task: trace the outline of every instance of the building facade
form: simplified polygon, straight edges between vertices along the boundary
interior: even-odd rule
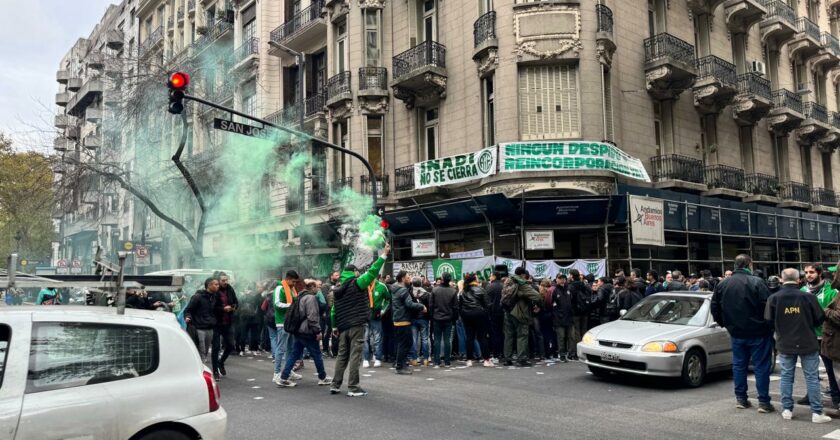
[[[221,258],[230,237],[246,237],[260,251],[286,247],[285,256],[299,252],[301,241],[295,229],[301,209],[332,238],[303,252],[328,255],[341,251],[331,224],[335,189],[347,186],[366,194],[375,189],[391,228],[397,261],[412,260],[412,239],[434,239],[437,255],[480,249],[487,255],[534,260],[608,259],[610,267],[696,270],[709,268],[718,273],[741,252],[749,252],[768,272],[806,261],[836,262],[840,258],[836,170],[840,170],[840,113],[838,86],[840,2],[832,0],[603,0],[300,0],[296,1],[134,0],[126,3],[132,11],[138,46],[137,69],[156,64],[177,68],[213,52],[223,55],[193,89],[238,110],[304,131],[362,154],[375,170],[372,178],[359,162],[312,143],[312,160],[301,188],[290,188],[266,178],[241,201],[246,215],[208,225],[204,257]],[[651,182],[630,179],[612,171],[594,169],[500,172],[447,185],[417,185],[416,164],[490,148],[500,163],[504,145],[603,141],[642,161]],[[152,266],[183,267],[192,264],[189,247],[164,223],[140,212],[140,206],[128,221],[130,237],[156,243],[161,257]],[[666,200],[665,246],[634,246],[627,209],[627,195],[644,195]],[[213,146],[227,142],[207,126],[217,114],[196,109],[190,113],[190,153],[198,161],[212,159]],[[526,230],[554,230],[553,250],[525,250]],[[175,124],[166,133],[176,136]]]

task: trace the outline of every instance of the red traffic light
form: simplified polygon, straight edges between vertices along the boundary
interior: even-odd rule
[[[168,88],[176,90],[184,90],[189,84],[189,77],[186,73],[182,72],[175,72],[170,75],[168,83]]]
[[[387,220],[382,219],[380,223],[380,227],[385,230],[389,229],[390,224],[389,223]]]

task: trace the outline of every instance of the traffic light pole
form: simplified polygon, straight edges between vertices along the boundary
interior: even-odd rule
[[[184,94],[183,99],[197,102],[237,116],[257,122],[267,126],[272,127],[298,137],[310,140],[324,147],[332,149],[351,156],[358,159],[366,168],[370,176],[370,191],[373,202],[373,213],[377,215],[377,182],[375,173],[371,165],[367,159],[360,154],[349,149],[327,142],[301,131],[278,125],[233,109],[212,102],[189,94]],[[302,203],[306,202],[303,194],[301,194]],[[184,125],[186,125],[186,119],[184,118]],[[304,112],[303,107],[299,111]],[[299,105],[303,106],[302,101]]]

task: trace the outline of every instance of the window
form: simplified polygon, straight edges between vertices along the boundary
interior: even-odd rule
[[[495,118],[494,75],[492,74],[482,79],[482,115],[483,123],[484,147],[495,145]]]
[[[157,369],[159,361],[158,335],[154,329],[145,327],[87,323],[33,323],[29,365],[26,392],[31,393],[68,388],[139,377],[150,374]]]
[[[421,143],[422,149],[421,160],[430,160],[438,157],[439,131],[438,108],[422,110],[423,114],[423,127]]]
[[[383,175],[383,158],[382,141],[383,137],[382,128],[382,117],[378,116],[367,116],[367,146],[368,152],[367,157],[377,177]]]
[[[753,126],[739,126],[739,141],[741,152],[741,159],[743,166],[743,168],[748,175],[754,172],[753,141]]]
[[[437,41],[436,0],[423,0],[423,41]]]
[[[346,71],[347,43],[347,28],[346,23],[339,23],[337,27],[335,62],[336,68],[335,74],[337,74]]]
[[[11,328],[6,325],[0,325],[0,388],[2,388],[5,366],[8,355],[11,335]]]
[[[350,148],[349,143],[349,134],[347,120],[333,124],[333,142],[341,147],[346,149]],[[333,176],[334,180],[344,179],[349,173],[347,160],[345,154],[333,154],[333,168],[334,172]]]
[[[656,13],[655,0],[648,0],[648,18],[649,36],[651,37],[657,34]]]
[[[270,209],[270,202],[271,180],[270,175],[266,174],[259,180],[257,189],[254,195],[254,199],[252,202],[252,217],[254,219],[269,215]]]
[[[243,44],[247,42],[256,37],[256,5],[254,4],[242,12],[241,16],[243,25],[242,30],[242,40]]]
[[[251,81],[242,87],[242,100],[241,104],[242,112],[252,116],[256,116],[257,112],[257,101],[256,86],[255,82]]]
[[[822,158],[823,180],[823,188],[830,190],[833,190],[832,166],[831,162],[832,158],[832,153],[821,153]]]
[[[326,54],[324,51],[312,55],[312,69],[314,77],[313,86],[315,94],[319,94],[325,90],[327,78],[326,77]]]
[[[614,130],[613,103],[612,98],[611,75],[610,70],[602,66],[603,72],[603,94],[605,139],[611,141],[615,141]]]
[[[809,186],[813,186],[813,180],[811,158],[811,150],[810,146],[804,145],[800,146],[801,157],[802,171],[803,183]]]
[[[519,71],[520,129],[522,140],[536,140],[580,137],[580,114],[577,85],[577,65],[562,65],[534,66],[521,66]]]
[[[663,126],[662,121],[662,112],[661,103],[657,101],[653,102],[654,112],[653,110],[654,118],[654,132],[656,151],[656,155],[658,156],[663,154],[663,134],[662,130]]]
[[[379,31],[381,19],[380,17],[381,9],[373,8],[363,8],[365,28],[365,58],[367,67],[377,67],[380,65],[381,47]]]

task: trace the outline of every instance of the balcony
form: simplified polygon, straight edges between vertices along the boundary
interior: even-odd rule
[[[80,129],[78,125],[68,125],[64,131],[64,135],[66,139],[74,141],[78,141],[80,136]]]
[[[88,67],[96,69],[100,69],[104,67],[105,59],[105,54],[101,52],[90,52],[85,58],[85,62]]]
[[[840,115],[836,112],[829,112],[828,118],[830,129],[827,134],[820,139],[817,144],[821,152],[832,154],[840,147]]]
[[[800,56],[802,60],[806,60],[818,53],[821,48],[821,35],[819,26],[806,17],[799,17],[796,21],[797,32],[791,41],[788,45],[789,55],[792,59]]]
[[[187,5],[188,16],[192,17],[195,15],[196,8],[196,4],[195,0],[188,0]]]
[[[161,25],[159,27],[149,34],[140,46],[138,52],[140,59],[145,57],[162,44],[164,37],[164,31]]]
[[[170,16],[167,20],[167,24],[166,29],[167,27],[167,32],[170,36],[174,35],[174,17]]]
[[[217,21],[204,29],[204,34],[193,43],[193,56],[197,57],[202,52],[217,41],[232,34],[233,24],[225,19],[217,20]]]
[[[82,78],[76,77],[72,77],[68,79],[66,87],[67,90],[74,92],[78,91],[82,86],[83,82]]]
[[[447,73],[446,66],[446,46],[433,41],[426,41],[414,47],[393,57],[393,66],[392,71],[393,79],[391,84],[395,97],[405,102],[408,107],[412,108],[416,105],[423,107],[434,104],[445,98],[446,94]]]
[[[474,23],[473,36],[474,34],[474,41],[473,60],[478,60],[484,57],[491,50],[496,50],[498,47],[498,42],[496,34],[496,11],[490,11],[478,18]]]
[[[748,30],[755,24],[760,22],[768,11],[767,6],[767,0],[729,0],[724,3],[724,12],[728,29],[732,32],[744,32]]]
[[[395,192],[399,192],[410,191],[415,189],[414,169],[414,165],[410,165],[405,167],[399,168],[395,170]]]
[[[603,4],[596,4],[596,15],[597,19],[596,40],[598,47],[599,57],[602,57],[601,62],[607,65],[611,65],[613,52],[616,50],[616,45],[613,32],[614,24],[613,12],[610,8]]]
[[[279,44],[298,52],[301,52],[326,40],[327,21],[322,17],[323,0],[314,0],[311,5],[294,15],[291,19],[275,29],[270,34],[270,44],[273,48],[268,53],[282,57],[291,55],[280,48]]]
[[[328,135],[327,123],[325,110],[326,96],[325,92],[320,92],[311,96],[304,101],[304,122],[306,131],[313,133],[314,136],[326,139]]]
[[[330,185],[331,191],[333,194],[338,193],[345,188],[352,190],[353,188],[353,177],[344,177],[346,178],[341,178],[334,180]]]
[[[769,80],[754,72],[738,75],[738,95],[734,98],[733,113],[733,117],[739,125],[748,126],[756,123],[767,115],[772,107],[773,103],[771,88],[771,84]]]
[[[329,194],[328,187],[326,180],[327,180],[325,176],[312,176],[310,179],[311,187],[308,193],[308,203],[310,209],[325,206],[329,203]]]
[[[86,108],[97,99],[96,98],[100,97],[104,89],[103,81],[97,77],[87,81],[82,87],[67,104],[67,114],[78,117],[82,117]]]
[[[378,176],[374,179],[377,198],[381,199],[389,196],[389,176],[387,175]],[[369,176],[365,174],[360,177],[362,194],[372,194],[373,186]]]
[[[70,99],[70,93],[66,92],[56,93],[55,102],[56,104],[63,107],[67,105]]]
[[[59,114],[54,116],[54,126],[59,129],[63,129],[70,125],[75,124],[76,120],[74,117],[67,115]]]
[[[818,140],[827,133],[832,128],[829,124],[828,113],[825,107],[815,102],[808,102],[803,105],[805,119],[801,123],[797,132],[800,142],[806,145],[809,145]]]
[[[56,81],[60,84],[66,84],[68,81],[71,75],[69,70],[58,70],[56,73]]]
[[[233,99],[234,95],[234,83],[232,80],[228,80],[216,85],[208,94],[212,97],[213,101],[220,103],[224,103],[229,101]]]
[[[76,148],[72,144],[62,137],[57,137],[59,138],[54,139],[54,149],[59,152],[64,152]]]
[[[326,106],[333,108],[343,106],[352,101],[351,76],[351,72],[347,71],[344,71],[328,79],[326,86]]]
[[[83,139],[83,144],[84,148],[92,150],[96,149],[101,147],[101,137],[94,134],[90,134]]]
[[[705,191],[709,188],[705,185],[704,174],[704,165],[702,160],[682,155],[672,154],[668,155],[656,156],[651,158],[652,172],[651,176],[654,182],[654,186],[659,189],[678,188],[700,192]]]
[[[833,190],[821,188],[813,188],[811,196],[812,204],[814,205],[818,205],[822,207],[837,208],[838,206],[836,193]]]
[[[710,55],[697,60],[697,78],[693,86],[694,106],[703,114],[716,114],[729,104],[738,92],[738,83],[735,65],[716,56]]]
[[[185,18],[185,13],[184,8],[183,6],[179,6],[177,12],[177,17],[179,24],[183,22]]]
[[[389,97],[387,75],[387,68],[381,67],[363,67],[359,69],[359,89],[358,93],[359,97]]]
[[[694,50],[694,46],[676,37],[666,33],[661,33],[644,41],[646,85],[649,94],[655,99],[662,100],[675,99],[695,81],[697,74]]]
[[[761,38],[763,43],[774,41],[779,48],[788,42],[797,34],[796,15],[795,11],[782,0],[772,0],[767,5],[767,13],[764,18],[760,23]]]
[[[809,187],[805,184],[794,182],[786,182],[781,187],[781,197],[783,200],[779,206],[785,208],[790,208],[809,209],[811,202],[811,192]]]
[[[803,107],[801,97],[797,94],[785,89],[780,89],[772,92],[773,106],[769,113],[768,124],[771,129],[780,134],[785,134],[799,127],[805,117],[803,113]]]
[[[779,195],[781,188],[777,177],[759,173],[755,173],[746,175],[745,182],[745,189],[751,196],[743,198],[745,202],[750,202],[770,204],[774,205],[780,203]]]
[[[112,29],[107,32],[106,37],[106,46],[113,50],[119,50],[123,48],[124,44],[124,34],[122,30],[116,29]]]
[[[829,33],[823,32],[820,39],[821,43],[821,48],[816,56],[811,59],[811,64],[815,67],[823,71],[827,71],[840,65],[840,41],[835,37]]]
[[[91,107],[86,110],[85,115],[85,120],[88,122],[94,123],[98,122],[102,119],[103,115],[103,111],[100,109]]]
[[[252,37],[239,46],[234,52],[234,66],[232,70],[235,72],[241,72],[257,65],[259,54],[259,39]]]
[[[743,169],[738,168],[725,165],[714,165],[705,167],[704,172],[705,182],[709,189],[702,195],[707,196],[727,197],[741,200],[740,199],[748,196],[745,183],[745,173]]]

